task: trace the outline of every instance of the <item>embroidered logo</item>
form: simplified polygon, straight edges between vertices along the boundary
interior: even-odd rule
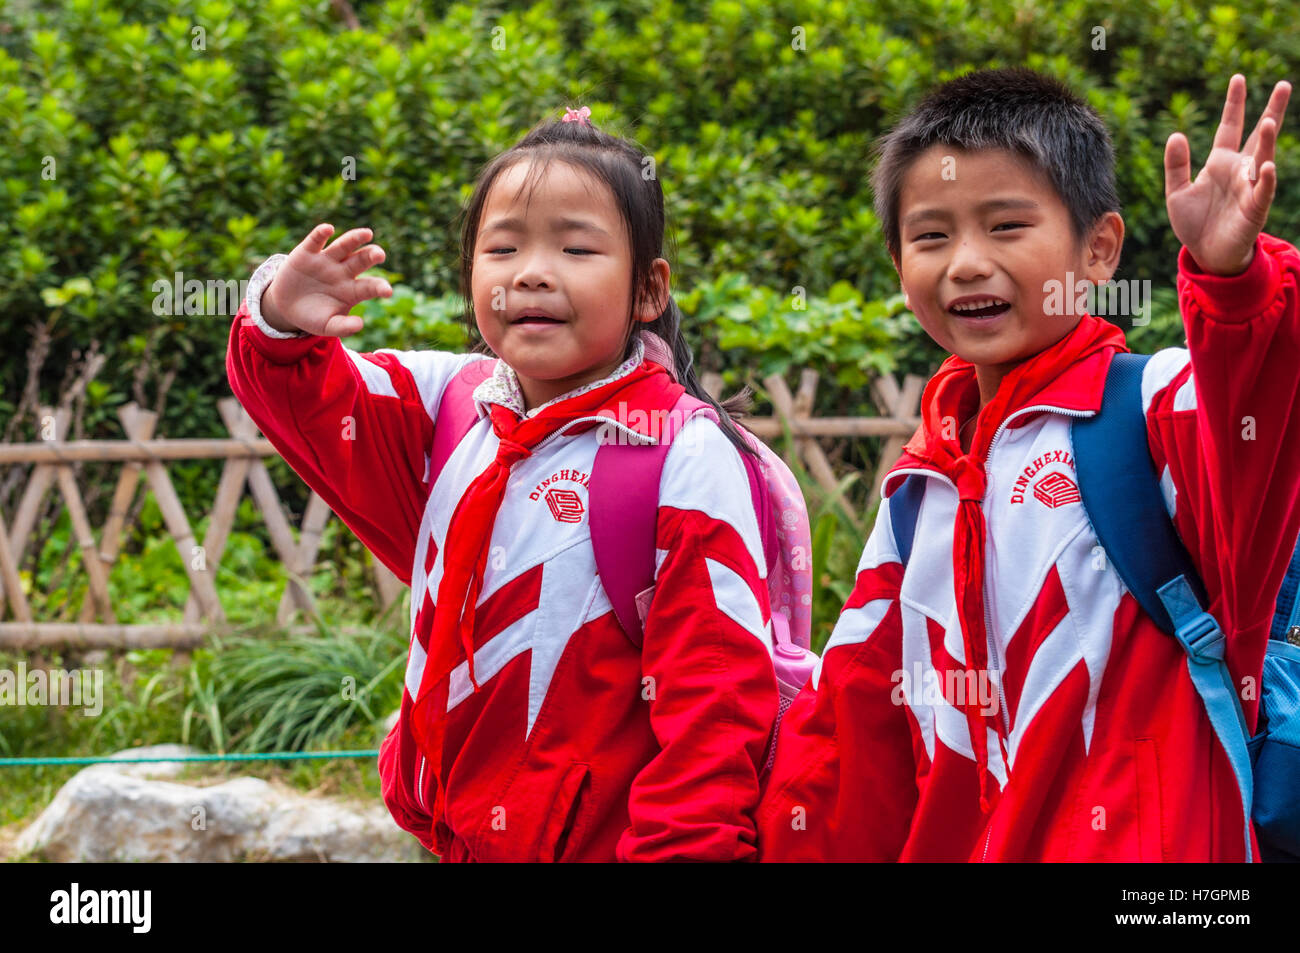
[[[1017,475],[1011,493],[1010,504],[1024,503],[1026,495],[1035,476],[1046,467],[1058,463],[1074,470],[1074,462],[1070,452],[1063,450],[1054,450],[1037,457]],[[1049,506],[1057,506],[1078,500],[1077,494],[1074,500],[1064,500],[1053,504],[1039,495],[1035,486],[1034,495]],[[1065,477],[1067,483],[1074,486],[1072,481]]]
[[[1035,498],[1052,509],[1071,503],[1080,502],[1080,495],[1077,485],[1067,476],[1058,472],[1054,472],[1045,476],[1035,484],[1032,491]]]
[[[529,495],[529,499],[533,501],[540,500],[548,487],[561,482],[571,482],[583,487],[589,486],[590,474],[576,469],[562,469],[543,480],[535,486]]]
[[[558,521],[565,523],[580,523],[585,509],[581,499],[575,491],[567,489],[551,488],[544,496],[553,517]]]

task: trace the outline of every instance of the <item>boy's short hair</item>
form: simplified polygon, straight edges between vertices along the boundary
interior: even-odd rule
[[[901,246],[898,212],[902,181],[915,158],[936,144],[966,151],[1004,149],[1023,156],[1044,172],[1070,213],[1074,236],[1081,239],[1104,212],[1120,210],[1114,175],[1114,150],[1107,128],[1097,112],[1059,80],[1023,67],[974,71],[940,85],[877,142],[878,160],[872,174],[875,211],[883,227],[890,256],[898,262]]]

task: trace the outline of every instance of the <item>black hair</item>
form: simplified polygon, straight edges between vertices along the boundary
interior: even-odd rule
[[[964,151],[1002,149],[1020,154],[1044,173],[1069,212],[1075,240],[1082,239],[1104,213],[1121,209],[1115,183],[1113,144],[1105,124],[1097,112],[1059,80],[1024,67],[971,71],[936,88],[877,142],[877,160],[872,176],[875,210],[884,231],[889,254],[897,262],[902,251],[898,212],[903,177],[918,156],[937,144]]]
[[[655,320],[641,323],[633,318],[640,305],[658,296],[651,265],[656,258],[664,257],[665,206],[662,188],[654,171],[653,158],[630,140],[601,131],[587,122],[554,119],[540,122],[517,143],[488,162],[480,172],[462,215],[460,285],[472,337],[475,330],[471,276],[478,230],[489,189],[502,172],[520,161],[533,160],[529,175],[533,188],[552,161],[561,161],[576,168],[609,187],[627,232],[632,262],[632,292],[624,356],[631,354],[633,334],[641,330],[652,332],[664,340],[672,350],[677,378],[690,394],[717,409],[723,434],[742,452],[754,453],[731,419],[747,411],[751,395],[748,388],[720,403],[705,391],[695,374],[693,353],[682,332],[683,315],[666,287],[667,305]]]

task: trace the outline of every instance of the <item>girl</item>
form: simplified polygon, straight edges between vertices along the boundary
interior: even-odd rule
[[[697,383],[663,257],[664,194],[638,147],[591,127],[586,108],[540,125],[483,169],[467,207],[462,234],[461,287],[483,341],[497,357],[470,393],[477,420],[440,467],[432,450],[444,395],[462,369],[489,356],[426,351],[356,353],[341,345],[363,322],[346,312],[361,300],[392,294],[386,281],[361,275],[386,257],[366,228],[349,231],[327,246],[333,226],[319,225],[287,256],[275,255],[258,269],[232,328],[227,363],[232,390],[277,449],[379,558],[412,588],[411,639],[400,719],[381,747],[379,763],[384,799],[397,822],[445,860],[752,860],[760,772],[778,703],[768,631],[770,614],[762,546],[741,452],[750,452],[735,427]],[[720,419],[692,416],[669,446],[660,483],[655,534],[655,582],[640,649],[624,634],[597,574],[586,513],[588,481],[598,446],[613,429],[624,441],[656,442],[646,422],[674,405],[683,388],[714,406]]]

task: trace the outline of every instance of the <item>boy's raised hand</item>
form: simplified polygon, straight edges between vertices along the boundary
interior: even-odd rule
[[[317,226],[296,246],[276,273],[261,301],[264,320],[278,330],[301,330],[315,335],[345,337],[360,331],[363,325],[362,318],[346,313],[358,303],[367,299],[392,296],[392,288],[384,279],[376,277],[359,277],[366,269],[384,262],[386,255],[380,246],[366,244],[374,235],[368,228],[351,229],[327,247],[326,242],[334,230],[332,225],[322,224]]]
[[[1165,149],[1166,202],[1170,222],[1175,234],[1204,271],[1222,276],[1241,274],[1251,262],[1255,240],[1264,225],[1276,189],[1275,146],[1291,90],[1290,83],[1280,82],[1275,86],[1267,106],[1244,148],[1240,148],[1245,116],[1246,80],[1238,73],[1230,81],[1222,116],[1207,162],[1193,182],[1190,176],[1190,147],[1182,133],[1171,134]]]

